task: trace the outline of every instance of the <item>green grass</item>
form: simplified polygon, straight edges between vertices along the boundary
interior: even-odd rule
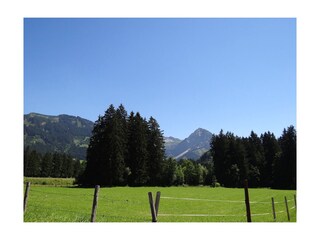
[[[161,197],[158,218],[158,222],[246,222],[246,214],[244,200],[244,189],[238,189],[199,187],[139,187],[135,188],[127,187],[117,187],[113,188],[101,188],[99,192],[98,204],[96,222],[151,222],[151,217],[147,192],[153,192],[154,196],[157,191],[161,191]],[[31,185],[27,208],[24,217],[24,222],[90,222],[94,188],[59,187]],[[271,197],[275,198],[277,217],[276,222],[288,222],[284,200],[284,196],[287,196],[290,212],[291,222],[296,222],[296,214],[293,197],[296,192],[288,190],[254,189],[249,189],[252,218],[252,222],[274,222],[271,207]]]
[[[46,178],[28,177],[24,177],[24,185],[26,182],[30,182],[33,185],[41,185],[58,186],[74,186],[74,184],[75,178]]]

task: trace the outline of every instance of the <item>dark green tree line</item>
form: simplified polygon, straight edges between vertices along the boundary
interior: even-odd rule
[[[214,174],[220,184],[227,187],[242,187],[244,179],[248,179],[251,187],[269,187],[285,189],[296,189],[296,132],[293,125],[284,130],[282,136],[277,140],[273,133],[268,132],[263,134],[259,137],[252,131],[249,137],[245,138],[238,137],[229,132],[224,134],[222,129],[218,135],[213,135],[211,142],[211,150],[214,168]]]
[[[75,160],[69,155],[62,153],[46,153],[43,155],[38,152],[27,147],[24,152],[24,176],[29,177],[45,177],[62,178],[66,178],[77,177],[84,170],[84,166],[80,162],[79,160]]]
[[[148,119],[141,116],[139,112],[128,114],[123,105],[116,108],[111,104],[103,115],[95,122],[87,151],[87,160],[84,164],[74,160],[68,155],[61,153],[46,153],[42,155],[34,150],[26,148],[24,152],[24,176],[37,177],[76,177],[79,184],[83,186],[92,186],[98,184],[104,186],[154,186],[191,185],[211,185],[215,186],[217,182],[226,187],[242,187],[244,179],[248,179],[250,187],[269,187],[283,189],[296,189],[296,131],[292,125],[284,130],[281,136],[277,139],[273,133],[267,132],[259,136],[252,131],[248,137],[239,137],[230,132],[225,133],[221,130],[218,134],[212,135],[210,151],[202,156],[200,160],[196,161],[185,159],[178,161],[172,158],[166,159],[163,133],[156,119],[152,117]]]

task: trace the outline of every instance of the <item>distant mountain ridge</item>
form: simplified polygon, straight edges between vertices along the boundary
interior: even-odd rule
[[[25,147],[29,146],[31,148],[41,153],[50,152],[58,152],[70,154],[71,156],[82,160],[86,159],[86,153],[94,123],[86,119],[79,117],[64,114],[56,116],[52,116],[36,113],[32,113],[24,115],[24,143]]]
[[[24,145],[36,150],[41,153],[58,151],[57,152],[70,154],[71,156],[82,160],[86,160],[86,152],[92,133],[94,122],[80,117],[63,114],[56,116],[52,116],[36,113],[24,114]],[[166,152],[166,156],[178,159],[188,158],[196,160],[198,159],[206,152],[210,149],[210,143],[212,135],[209,131],[201,128],[199,128],[187,138],[183,140],[173,137],[164,137]]]
[[[172,151],[182,140],[169,136],[171,137],[164,137],[165,143],[166,151]]]
[[[166,150],[166,154],[168,157],[172,157],[178,159],[187,158],[196,160],[198,159],[206,152],[210,149],[210,142],[212,137],[212,133],[205,129],[199,128],[193,132],[190,136],[182,141],[178,139],[166,138],[165,139]]]

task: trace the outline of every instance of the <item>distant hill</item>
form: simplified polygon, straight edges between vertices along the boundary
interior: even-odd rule
[[[55,151],[69,154],[74,157],[80,159],[86,159],[86,152],[94,123],[88,120],[78,117],[66,115],[51,116],[35,113],[32,113],[24,115],[24,143],[25,147],[29,146],[30,148],[42,153]]]
[[[182,140],[169,136],[171,137],[164,137],[165,144],[166,150],[167,151],[172,151]]]
[[[29,146],[30,148],[42,153],[55,151],[69,154],[77,159],[86,160],[86,152],[92,132],[94,123],[81,117],[62,114],[63,115],[53,116],[45,115],[37,113],[32,113],[24,115],[24,143],[25,147]],[[206,152],[210,149],[210,143],[212,135],[209,131],[199,128],[187,138],[183,140],[172,137],[164,137],[166,150],[166,156],[178,159],[188,158],[196,160],[198,159]]]
[[[171,139],[173,141],[168,141],[168,139],[169,138],[165,139],[166,151],[166,155],[169,157],[173,157],[177,159],[181,159],[186,158],[197,160],[198,159],[205,153],[210,149],[210,142],[212,137],[212,133],[207,130],[200,128],[199,128],[193,132],[190,136],[182,141],[178,139],[175,140]]]

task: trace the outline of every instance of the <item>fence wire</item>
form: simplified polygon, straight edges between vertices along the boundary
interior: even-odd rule
[[[39,200],[33,200],[29,202],[29,207],[35,210],[42,208],[50,210],[53,212],[65,212],[73,214],[81,218],[79,219],[87,218],[89,219],[91,215],[90,211],[94,194],[93,193],[75,193],[69,194],[63,193],[42,191],[37,188],[30,188],[30,194],[35,193],[43,195],[44,197],[43,201]],[[43,204],[45,199],[48,195],[51,196],[58,196],[69,197],[73,199],[76,198],[75,201],[79,201],[79,200],[88,202],[88,207],[87,205],[88,212],[86,212],[75,210],[71,210],[67,208],[56,207],[53,203],[49,206]],[[159,213],[158,216],[163,217],[246,217],[246,214],[214,214],[206,213],[208,214],[186,213],[182,214],[168,213]],[[148,202],[131,199],[119,199],[113,198],[107,195],[99,194],[98,199],[100,202],[104,200],[107,205],[111,204],[134,205],[148,206]],[[196,201],[215,202],[228,203],[241,204],[242,208],[246,202],[243,200],[237,200],[215,199],[190,198],[186,198],[167,196],[161,196],[161,199],[166,200]],[[135,219],[134,217],[116,216],[109,215],[107,214],[99,213],[99,217],[105,218],[122,219]],[[250,204],[267,204],[271,206],[271,201],[250,201]],[[263,213],[252,213],[251,216],[261,216],[272,215],[272,212],[267,212]],[[285,210],[275,212],[277,215],[285,213]],[[285,202],[274,201],[274,204],[285,204]],[[286,201],[291,203],[295,199],[290,199]],[[289,209],[290,211],[297,208],[294,206]],[[137,216],[137,218],[142,218],[145,216]],[[151,215],[147,214],[146,213],[146,217]]]

